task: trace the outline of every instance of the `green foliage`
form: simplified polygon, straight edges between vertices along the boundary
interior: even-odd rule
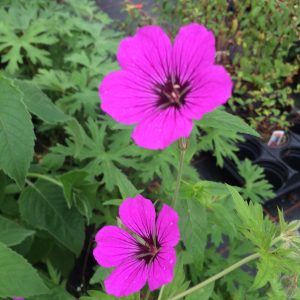
[[[243,137],[239,134],[248,134],[258,136],[258,134],[240,118],[232,115],[224,111],[219,109],[205,115],[201,120],[196,123],[201,130],[204,130],[205,134],[201,138],[198,144],[198,149],[206,151],[212,150],[215,157],[219,166],[223,166],[224,162],[224,157],[230,158],[235,161],[239,161],[235,153],[238,149],[236,145],[237,141],[243,141]]]
[[[0,77],[0,297],[20,296],[30,300],[74,299],[67,289],[82,300],[103,299],[117,299],[104,293],[104,280],[112,270],[96,267],[90,259],[96,232],[104,225],[117,223],[117,209],[124,199],[140,193],[156,202],[158,207],[172,199],[175,186],[180,153],[176,142],[163,151],[152,151],[139,148],[130,139],[132,128],[118,124],[99,110],[98,86],[104,75],[118,68],[115,56],[120,37],[125,35],[112,29],[114,22],[100,10],[92,0],[36,1],[14,0],[10,1],[0,0],[0,43],[1,69],[6,73]],[[277,226],[263,216],[262,207],[258,202],[273,196],[270,185],[266,182],[259,167],[251,165],[249,161],[238,162],[236,143],[243,140],[243,134],[259,135],[240,118],[219,108],[196,121],[185,156],[181,188],[176,207],[180,216],[181,243],[176,249],[178,253],[174,280],[163,288],[159,300],[168,300],[256,251],[260,254],[256,278],[243,269],[238,269],[217,281],[187,296],[187,300],[200,299],[283,299],[284,295],[296,294],[293,279],[299,270],[299,237],[296,233],[298,222],[286,223],[281,215]],[[249,106],[259,99],[267,103],[255,109],[255,114],[265,116],[279,117],[277,110],[286,105],[292,91],[287,88],[277,93],[280,87],[279,72],[286,80],[293,73],[296,57],[281,64],[276,60],[286,58],[285,40],[280,40],[272,72],[269,61],[262,64],[266,57],[255,43],[250,47],[252,39],[259,32],[255,27],[261,13],[272,9],[253,2],[260,9],[254,14],[251,4],[249,13],[245,11],[245,3],[234,3],[242,10],[230,15],[224,7],[226,1],[198,2],[190,9],[195,0],[179,1],[175,6],[166,1],[160,1],[166,11],[179,10],[184,24],[196,16],[218,34],[218,47],[227,47],[226,37],[233,39],[233,44],[242,48],[244,55],[236,51],[231,65],[236,85],[236,94],[230,107],[238,113],[236,102],[243,98],[250,84],[253,90],[245,103]],[[201,181],[193,162],[200,151],[212,151],[219,166],[223,165],[225,157],[231,159],[239,166],[241,176],[245,177],[245,186],[239,189],[245,199],[253,201],[247,204],[233,188],[215,182]],[[146,288],[141,293],[122,298],[128,300],[144,299]],[[233,27],[236,22],[239,30],[224,25],[224,16]],[[150,294],[150,300],[159,298],[159,290]],[[253,58],[254,64],[250,66],[244,58]],[[281,29],[274,28],[273,19],[271,24],[276,36]],[[294,34],[286,31],[285,35],[289,41]],[[268,115],[267,110],[274,107],[272,113]],[[246,14],[250,20],[243,23]],[[90,278],[91,267],[95,272]],[[255,264],[250,262],[249,267],[254,268]],[[285,117],[280,121],[285,126]]]
[[[138,300],[138,296],[136,295],[134,295],[126,297],[121,297],[117,298],[111,295],[108,295],[102,292],[96,291],[89,291],[88,294],[89,294],[88,296],[84,296],[79,299],[82,300],[96,300],[100,299],[107,300],[114,300],[118,299],[125,300]]]
[[[216,247],[220,246],[223,242],[223,235],[226,235],[232,240],[237,236],[236,221],[234,213],[234,206],[232,202],[228,197],[228,191],[225,185],[219,183],[208,181],[199,181],[194,184],[184,184],[182,188],[182,192],[185,199],[195,199],[202,204],[206,209],[207,219],[207,225],[206,227],[207,233],[211,238],[211,242],[213,242]]]
[[[22,100],[21,93],[15,88],[11,82],[0,75],[0,88],[1,92],[0,99],[0,104],[1,108],[0,115],[0,168],[7,174],[16,181],[19,186],[23,186],[28,169],[33,156],[34,139],[35,137],[30,115],[27,110]],[[18,148],[18,152],[14,150]]]
[[[20,212],[23,220],[38,230],[45,230],[59,242],[76,255],[79,255],[83,244],[84,236],[83,218],[80,215],[75,209],[69,209],[65,201],[61,188],[41,180],[32,186],[27,187],[22,193],[19,200],[20,206]]]
[[[60,123],[68,121],[71,117],[66,116],[37,86],[30,82],[26,81],[17,80],[13,82],[21,91],[23,94],[23,100],[29,112],[35,115],[45,122],[52,124]]]
[[[66,131],[70,133],[72,138],[65,141],[68,146],[58,145],[52,149],[54,153],[71,156],[75,157],[79,162],[86,162],[85,168],[83,170],[88,172],[90,178],[93,176],[103,176],[101,183],[103,183],[108,191],[113,192],[114,187],[118,187],[123,196],[132,196],[137,194],[137,191],[130,181],[118,167],[116,163],[129,167],[133,166],[133,161],[128,154],[134,146],[128,144],[128,140],[124,146],[113,144],[108,144],[106,134],[108,130],[107,124],[104,120],[97,122],[89,118],[86,125],[87,127],[86,131],[78,122],[73,122],[67,125]]]
[[[87,178],[89,173],[83,171],[74,169],[74,170],[67,172],[60,176],[60,181],[63,185],[63,190],[66,201],[69,208],[75,203],[76,206],[81,213],[86,216],[87,220],[91,219],[92,214],[92,210],[96,199],[96,191],[98,185],[90,182]]]
[[[207,225],[206,212],[204,206],[200,204],[200,203],[193,199],[182,199],[178,203],[176,208],[180,217],[179,226],[181,234],[181,238],[184,243],[187,250],[192,257],[196,268],[199,271],[201,271],[204,258],[204,252],[206,245]]]
[[[246,159],[238,164],[239,173],[243,178],[245,182],[244,186],[241,190],[243,197],[250,200],[254,202],[263,202],[275,196],[274,192],[272,191],[273,187],[265,178],[264,172],[263,168],[256,165],[252,164],[250,160]]]
[[[65,289],[64,285],[62,283],[61,285],[55,284],[44,276],[42,276],[47,287],[48,287],[49,291],[47,294],[39,295],[27,298],[30,300],[49,300],[53,299],[58,300],[74,300],[75,298],[70,295]]]
[[[177,259],[176,265],[174,271],[174,278],[172,282],[166,285],[165,286],[161,293],[161,300],[166,300],[184,291],[188,288],[189,284],[189,283],[185,278],[184,266],[183,261],[183,255],[180,255]]]
[[[4,243],[7,246],[14,246],[19,244],[25,240],[28,237],[32,236],[35,232],[32,230],[27,229],[15,222],[0,215],[0,242]]]
[[[243,235],[259,248],[260,260],[257,266],[258,270],[255,279],[251,288],[253,290],[263,287],[269,282],[273,282],[275,279],[279,280],[283,273],[287,275],[299,274],[299,253],[300,237],[298,231],[300,227],[299,221],[292,222],[289,224],[285,223],[282,213],[280,215],[280,231],[269,219],[264,218],[262,208],[258,203],[251,203],[247,204],[233,187],[227,186],[233,198],[236,208],[236,210],[241,222],[240,229]]]
[[[186,299],[187,300],[196,300],[198,299],[209,300],[211,296],[214,289],[214,283],[211,283],[205,287],[201,289],[200,289],[194,293],[187,296]]]
[[[240,227],[240,231],[255,245],[265,250],[269,249],[272,241],[276,234],[276,228],[274,224],[268,219],[264,217],[262,207],[257,203],[250,202],[247,204],[235,189],[229,186],[227,186],[233,198],[235,204],[235,208],[238,216],[241,222]]]
[[[26,297],[48,293],[49,291],[36,271],[23,257],[16,253],[0,242],[0,263],[1,267],[0,272],[0,297],[8,297],[19,296]]]
[[[108,277],[112,270],[108,268],[104,268],[100,266],[98,266],[94,274],[90,280],[91,285],[92,284],[96,284],[100,282],[102,282]]]
[[[248,134],[254,136],[259,136],[257,132],[253,129],[240,118],[237,116],[232,115],[221,109],[216,109],[210,113],[203,116],[203,118],[198,123],[200,128],[204,129],[205,130],[207,128],[211,128],[225,131],[226,132],[231,132],[233,131],[239,133]]]
[[[17,71],[19,66],[17,65],[24,63],[29,60],[29,63],[35,64],[50,65],[51,61],[49,57],[49,52],[41,47],[54,44],[57,40],[48,30],[47,23],[42,19],[38,17],[38,11],[34,6],[29,15],[27,10],[21,5],[16,4],[9,7],[8,10],[2,8],[0,12],[0,51],[4,53],[1,59],[2,63],[7,63],[6,69],[10,72],[13,73]]]

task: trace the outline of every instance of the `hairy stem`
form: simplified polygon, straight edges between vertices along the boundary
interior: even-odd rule
[[[160,290],[159,295],[157,300],[161,300],[162,298],[165,285],[163,285]]]
[[[256,259],[260,257],[260,253],[257,253],[250,255],[241,260],[236,263],[225,269],[219,273],[211,277],[197,285],[169,299],[170,300],[177,300],[182,298],[198,290],[215,281],[219,279],[238,268],[245,264],[249,263],[251,261]]]
[[[146,293],[145,296],[144,300],[149,300],[150,294],[150,289],[148,288]]]
[[[63,187],[62,183],[49,176],[43,174],[35,173],[29,173],[28,172],[27,177],[32,177],[41,179],[52,183],[58,186]]]
[[[186,139],[182,139],[179,141],[180,155],[179,165],[177,177],[175,190],[172,201],[172,207],[175,207],[179,191],[181,182],[182,172],[183,174],[184,159],[186,151],[186,143],[187,143]],[[182,146],[183,145],[185,146]]]
[[[135,294],[135,300],[141,300],[140,293],[141,292],[139,292]]]

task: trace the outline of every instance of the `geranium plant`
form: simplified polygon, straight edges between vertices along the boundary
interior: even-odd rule
[[[0,52],[1,56],[0,95],[0,299],[46,300],[51,299],[110,300],[118,298],[129,300],[224,299],[298,299],[297,279],[299,271],[299,221],[287,223],[279,210],[279,223],[275,224],[263,215],[263,209],[259,202],[266,190],[260,182],[266,183],[260,171],[254,170],[259,176],[239,188],[201,179],[194,164],[200,150],[211,150],[221,166],[225,157],[237,160],[235,143],[243,139],[242,134],[258,134],[237,116],[228,113],[221,107],[230,97],[233,87],[232,81],[225,67],[216,64],[214,35],[211,29],[195,23],[181,27],[176,37],[155,25],[139,28],[133,36],[123,38],[125,33],[112,30],[112,21],[89,0],[43,1],[0,1],[1,24],[5,21],[5,26],[0,26]],[[246,162],[241,167],[245,176],[252,170]],[[252,192],[251,184],[261,188]],[[100,110],[98,91],[99,84],[101,101]],[[241,197],[239,192],[247,198],[248,203]]]

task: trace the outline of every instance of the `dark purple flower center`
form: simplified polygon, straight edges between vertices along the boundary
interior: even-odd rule
[[[156,104],[158,108],[163,109],[169,108],[172,107],[179,109],[181,106],[185,104],[185,99],[187,95],[190,91],[190,85],[188,82],[182,83],[180,83],[179,79],[175,77],[174,79],[173,76],[169,76],[167,80],[164,84],[157,84],[155,87],[155,92],[158,96],[158,100]]]
[[[143,238],[144,242],[145,243],[138,243],[138,250],[136,254],[138,259],[144,260],[147,264],[151,263],[155,258],[159,252],[161,247],[156,238],[147,238],[148,239]]]

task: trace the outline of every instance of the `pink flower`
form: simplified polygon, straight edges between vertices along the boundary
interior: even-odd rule
[[[127,198],[121,205],[119,209],[120,219],[127,230],[114,226],[105,226],[96,235],[97,246],[94,250],[93,254],[98,263],[104,267],[114,267],[115,269],[111,274],[104,282],[107,293],[118,297],[125,296],[140,291],[148,280],[150,290],[154,290],[173,280],[173,271],[176,261],[176,253],[174,248],[179,241],[180,237],[178,226],[178,215],[173,209],[166,205],[164,205],[157,219],[154,206],[150,200],[139,195],[134,198]]]
[[[214,35],[203,26],[198,24],[190,24],[181,28],[172,45],[169,38],[159,26],[147,26],[140,28],[134,36],[123,39],[119,47],[117,58],[122,70],[116,71],[107,75],[100,86],[99,91],[102,101],[101,108],[118,122],[128,125],[136,125],[132,135],[135,143],[142,147],[152,149],[163,149],[179,138],[189,136],[192,130],[194,119],[199,120],[205,114],[225,103],[231,95],[232,87],[232,82],[229,75],[223,67],[214,64],[216,50]]]
[[[17,297],[13,297],[12,300],[26,300],[23,298]]]

